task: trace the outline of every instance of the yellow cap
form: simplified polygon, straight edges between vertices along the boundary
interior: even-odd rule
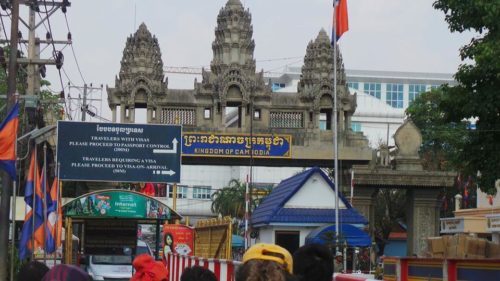
[[[281,247],[277,245],[271,244],[259,243],[249,248],[245,253],[243,257],[243,262],[251,260],[264,260],[273,261],[278,263],[284,265],[288,272],[291,274],[293,273],[293,260],[291,255],[286,249]]]

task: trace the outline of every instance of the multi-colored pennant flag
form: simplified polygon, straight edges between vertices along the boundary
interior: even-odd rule
[[[25,219],[21,234],[19,246],[19,256],[21,260],[27,259],[35,247],[32,244],[34,230],[38,230],[43,223],[43,212],[34,212],[34,208],[39,210],[43,210],[42,199],[37,195],[35,195],[35,187],[37,184],[38,177],[35,176],[36,158],[36,153],[34,150],[31,155],[31,159],[28,173],[26,177],[25,193],[24,198],[26,205],[26,212]],[[40,245],[44,242],[43,241],[35,241],[35,245]]]
[[[4,169],[9,175],[14,180],[16,176],[16,155],[15,146],[17,138],[18,125],[19,121],[19,103],[16,103],[5,119],[0,125],[0,168]]]
[[[45,248],[47,253],[52,253],[56,251],[61,245],[62,223],[62,215],[61,196],[61,192],[59,188],[59,182],[57,176],[53,182],[50,191],[50,196],[52,205],[48,211],[48,219],[46,223],[47,228],[48,232],[46,236],[46,244]]]

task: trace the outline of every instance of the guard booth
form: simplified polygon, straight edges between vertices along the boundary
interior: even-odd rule
[[[73,234],[79,237],[79,243],[65,243],[64,254],[64,263],[69,264],[78,264],[79,254],[90,255],[123,255],[123,249],[130,249],[133,257],[138,241],[138,224],[148,224],[156,226],[155,245],[154,249],[156,259],[158,259],[159,247],[161,243],[160,226],[166,222],[172,223],[183,218],[159,200],[134,191],[114,189],[107,189],[85,194],[63,205],[63,214],[65,222],[65,241],[72,241]]]

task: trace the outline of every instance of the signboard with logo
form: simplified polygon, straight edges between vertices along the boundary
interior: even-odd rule
[[[441,220],[440,218],[441,228],[441,233],[463,233],[464,231],[464,218],[442,218]]]
[[[496,233],[500,232],[500,214],[496,214],[494,215],[490,215],[486,216],[487,218],[487,231]]]
[[[69,180],[102,181],[125,182],[156,182],[163,183],[167,182],[178,183],[180,179],[181,149],[181,126],[175,125],[160,125],[75,122],[58,121],[58,132],[57,155],[60,165],[60,180]]]
[[[115,190],[111,190],[102,192],[92,193],[76,199],[63,206],[66,216],[73,217],[98,218],[118,218],[141,219],[170,219],[171,215],[170,210],[167,206],[156,200],[134,192]]]
[[[201,133],[183,133],[183,143],[182,150],[183,156],[221,157],[233,157],[248,158],[252,155],[256,158],[291,158],[291,151],[292,135],[271,135],[258,134],[250,136],[249,134],[223,134]]]
[[[175,254],[192,256],[194,252],[194,230],[188,226],[176,224],[165,224],[163,227],[163,251],[164,255],[168,253],[175,253]]]

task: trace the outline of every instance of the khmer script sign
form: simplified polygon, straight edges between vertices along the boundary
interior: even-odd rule
[[[256,158],[291,158],[291,151],[292,135],[270,135],[258,134],[250,136],[249,134],[223,134],[201,133],[185,133],[183,135],[183,143],[182,150],[183,156],[221,157],[238,157],[247,158],[252,155]]]
[[[180,182],[181,150],[181,126],[175,125],[160,125],[101,123],[58,121],[58,130],[57,158],[60,165],[60,180],[67,180],[107,181],[122,182]]]

